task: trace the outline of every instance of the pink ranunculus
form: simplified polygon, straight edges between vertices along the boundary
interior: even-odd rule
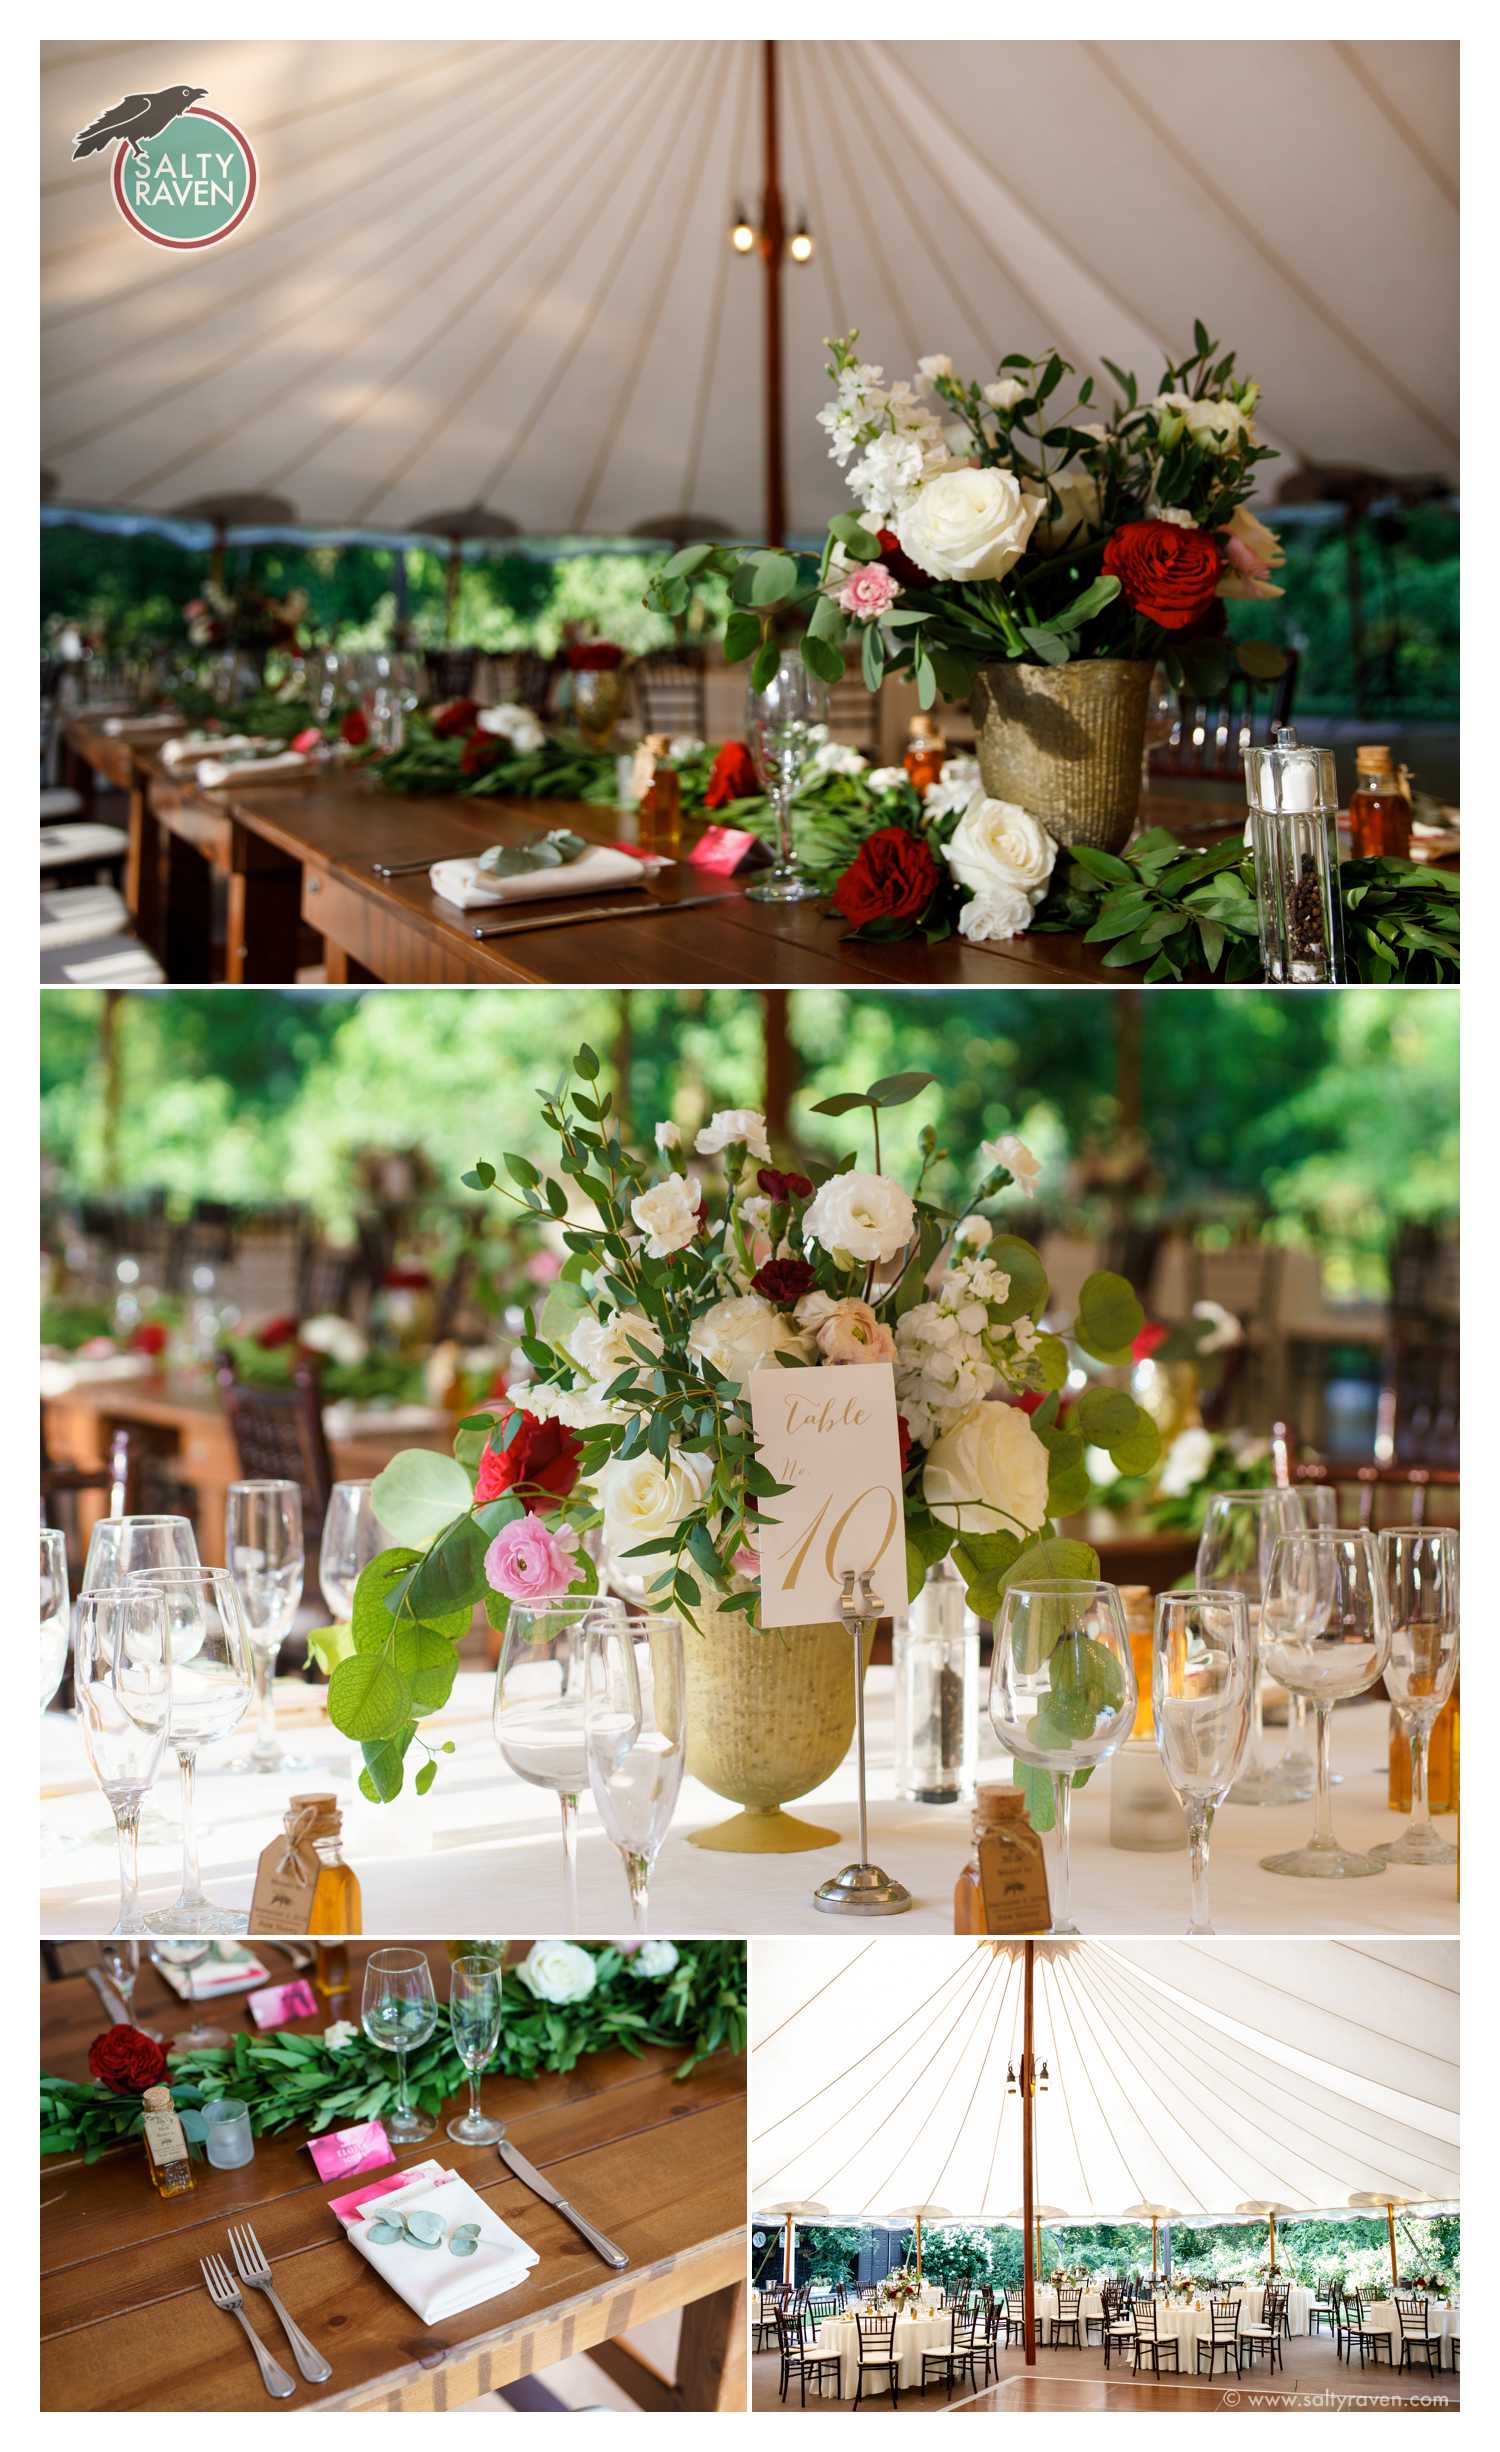
[[[565,1596],[578,1575],[577,1532],[570,1527],[549,1528],[539,1515],[530,1514],[503,1527],[490,1545],[484,1559],[485,1574],[491,1588],[517,1603],[548,1602]]]
[[[893,1334],[865,1301],[851,1296],[842,1300],[816,1330],[815,1341],[822,1361],[830,1365],[875,1363],[895,1360],[896,1348]]]
[[[888,611],[902,591],[898,582],[882,562],[876,561],[861,566],[852,572],[838,596],[839,607],[852,617],[864,621],[875,620]]]

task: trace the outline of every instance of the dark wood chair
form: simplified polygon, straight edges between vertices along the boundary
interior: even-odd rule
[[[867,2372],[884,2379],[881,2389],[888,2389],[893,2409],[899,2407],[898,2386],[898,2360],[894,2338],[896,2318],[894,2314],[880,2315],[860,2313],[855,2318],[858,2337],[858,2358],[854,2410],[861,2405],[863,2379]]]
[[[950,2339],[946,2348],[922,2353],[921,2389],[925,2392],[930,2382],[939,2381],[946,2383],[947,2398],[951,2400],[955,2383],[966,2372],[973,2388],[978,2390],[977,2361],[984,2355],[988,2374],[987,2339],[982,2315],[976,2304],[962,2314],[956,2309],[950,2314]]]
[[[1222,2352],[1226,2376],[1232,2358],[1236,2375],[1241,2373],[1239,2341],[1239,2300],[1210,2299],[1210,2331],[1208,2335],[1198,2335],[1196,2343],[1196,2372],[1205,2373],[1204,2358],[1207,2352],[1207,2374],[1213,2376],[1217,2359]]]
[[[840,2397],[842,2389],[840,2357],[835,2353],[821,2353],[805,2339],[805,2318],[778,2305],[773,2313],[780,2356],[780,2398],[785,2401],[793,2377],[799,2381],[801,2406],[805,2409],[808,2380],[812,2380],[816,2392],[823,2393],[831,2377],[834,2398]]]
[[[1281,2362],[1281,2345],[1286,2320],[1289,2291],[1279,2287],[1268,2287],[1264,2293],[1261,2316],[1257,2321],[1238,2324],[1237,2345],[1240,2358],[1249,2357],[1252,2366],[1257,2355],[1265,2354],[1272,2370]]]
[[[1082,2325],[1080,2313],[1083,2293],[1080,2286],[1059,2286],[1057,2292],[1058,2312],[1050,2321],[1050,2346],[1055,2349],[1063,2346],[1063,2336],[1071,2334],[1071,2347],[1083,2348]]]
[[[105,1495],[108,1515],[117,1516],[139,1512],[140,1457],[130,1428],[117,1424],[110,1434],[108,1463],[95,1469],[59,1465],[49,1457],[43,1433],[40,1476],[41,1522],[63,1532],[68,1549],[70,1581],[75,1593],[83,1567],[83,1546],[76,1501],[81,1495]]]
[[[1366,2317],[1362,2293],[1347,2294],[1344,2302],[1345,2316],[1344,2337],[1347,2355],[1352,2359],[1354,2349],[1358,2349],[1361,2368],[1365,2365],[1367,2354],[1377,2367],[1383,2353],[1388,2364],[1393,2364],[1391,2336],[1384,2326],[1370,2324]]]
[[[1232,674],[1221,695],[1200,699],[1186,693],[1180,695],[1169,738],[1151,750],[1148,779],[1212,780],[1240,784],[1243,780],[1243,751],[1250,746],[1273,740],[1278,726],[1289,722],[1295,697],[1299,658],[1296,650],[1287,652],[1286,670],[1273,682],[1258,681],[1240,671]]]
[[[1459,1242],[1453,1225],[1423,1223],[1404,1226],[1390,1253],[1391,1296],[1377,1413],[1377,1436],[1382,1451],[1399,1461],[1410,1455],[1456,1467],[1459,1459],[1460,1359],[1458,1328],[1459,1284]]]
[[[1354,1462],[1301,1458],[1296,1434],[1287,1423],[1276,1422],[1272,1432],[1272,1467],[1278,1487],[1294,1489],[1300,1486],[1330,1487],[1338,1493],[1340,1520],[1354,1527],[1376,1531],[1382,1523],[1419,1524],[1457,1523],[1460,1473],[1453,1466],[1413,1462],[1399,1463]],[[1439,1497],[1433,1505],[1433,1494],[1453,1493],[1451,1500]]]
[[[300,1320],[332,1314],[348,1318],[354,1309],[356,1292],[363,1275],[363,1257],[356,1245],[338,1246],[325,1244],[317,1228],[307,1219],[299,1224],[294,1259],[294,1307]]]
[[[1429,2372],[1438,2372],[1441,2367],[1442,2336],[1431,2332],[1429,2321],[1429,2302],[1424,2298],[1398,2293],[1395,2302],[1397,2311],[1401,2345],[1400,2366],[1414,2368],[1418,2351],[1424,2355]]]
[[[1136,2371],[1149,2359],[1153,2374],[1160,2376],[1163,2358],[1169,2358],[1172,2371],[1180,2371],[1179,2344],[1175,2335],[1160,2333],[1157,2302],[1149,2296],[1137,2302],[1135,2309],[1135,2331],[1134,2342]]]
[[[706,665],[702,652],[683,647],[644,656],[634,668],[635,695],[643,731],[702,739],[706,737]]]
[[[312,1562],[335,1476],[323,1423],[317,1370],[305,1356],[297,1359],[290,1387],[264,1387],[237,1380],[230,1357],[221,1351],[215,1361],[217,1383],[236,1447],[242,1478],[295,1481],[301,1491],[309,1586],[312,1582]]]

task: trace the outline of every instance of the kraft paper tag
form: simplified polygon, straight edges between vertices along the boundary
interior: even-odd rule
[[[886,1616],[906,1606],[904,1517],[894,1375],[889,1362],[821,1368],[797,1366],[756,1372],[748,1381],[753,1428],[760,1460],[787,1492],[759,1502],[758,1533],[762,1626],[768,1629],[839,1621],[843,1576],[850,1569],[869,1575],[880,1613]]]
[[[319,1870],[317,1854],[310,1835],[316,1817],[304,1813],[289,1830],[280,1831],[260,1857],[247,1927],[251,1934],[279,1932],[301,1936],[307,1934]]]
[[[986,1932],[993,1934],[1032,1934],[1049,1931],[1052,1921],[1044,1849],[1040,1836],[1019,1812],[1006,1830],[986,1832],[976,1843]]]

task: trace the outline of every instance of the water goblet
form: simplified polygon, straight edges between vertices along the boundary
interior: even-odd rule
[[[503,2124],[485,2117],[480,2103],[479,2078],[498,2045],[502,2020],[502,1961],[492,1952],[463,1953],[451,1960],[449,2018],[452,2041],[469,2077],[469,2110],[447,2123],[447,2133],[454,2141],[482,2145],[494,2143],[504,2132]]]
[[[621,1854],[626,1874],[634,1932],[648,1931],[648,1883],[675,1809],[684,1769],[687,1720],[681,1623],[674,1615],[658,1613],[628,1621],[615,1620],[589,1634],[585,1662],[585,1735],[590,1787],[604,1830]]]
[[[1364,1692],[1382,1676],[1391,1652],[1391,1622],[1385,1583],[1374,1539],[1369,1532],[1303,1531],[1282,1535],[1275,1544],[1265,1583],[1260,1644],[1261,1662],[1288,1691],[1305,1693],[1315,1710],[1318,1776],[1314,1832],[1305,1847],[1261,1859],[1264,1870],[1297,1878],[1361,1878],[1385,1871],[1381,1859],[1341,1847],[1332,1831],[1330,1762],[1332,1709],[1336,1701]]]
[[[352,1618],[354,1595],[361,1573],[374,1557],[392,1544],[373,1511],[372,1481],[344,1481],[333,1484],[324,1520],[319,1549],[319,1578],[324,1601],[334,1622],[348,1624]]]
[[[1192,1591],[1164,1593],[1156,1600],[1153,1657],[1153,1713],[1156,1742],[1164,1771],[1187,1821],[1192,1901],[1188,1935],[1212,1935],[1209,1895],[1209,1851],[1213,1815],[1237,1778],[1249,1737],[1254,1666],[1246,1601],[1241,1593]]]
[[[1311,1712],[1305,1695],[1288,1695],[1287,1739],[1280,1759],[1268,1770],[1266,1802],[1294,1803],[1310,1799],[1316,1791],[1316,1765],[1311,1736]],[[1302,1481],[1291,1493],[1304,1529],[1338,1530],[1339,1500],[1337,1488],[1329,1484]],[[1333,1785],[1340,1785],[1339,1775],[1333,1774]]]
[[[200,1876],[194,1810],[196,1762],[200,1749],[230,1735],[243,1718],[254,1688],[249,1643],[237,1585],[228,1570],[197,1567],[150,1570],[133,1574],[126,1589],[158,1593],[166,1608],[170,1665],[170,1740],[178,1761],[182,1831],[182,1890],[174,1905],[147,1918],[150,1930],[167,1934],[238,1934],[247,1928],[247,1913],[216,1908],[203,1890]]]
[[[192,2004],[191,1977],[214,1956],[215,1943],[212,1934],[202,1934],[160,1938],[152,1942],[149,1953],[154,1965],[165,1974],[167,1970],[190,1980],[185,1998]],[[195,2018],[174,2036],[168,2048],[168,2057],[226,2048],[231,2040],[227,2031]]]
[[[1398,1527],[1381,1531],[1377,1539],[1391,1616],[1391,1650],[1385,1673],[1386,1689],[1411,1752],[1411,1814],[1406,1828],[1397,1840],[1381,1843],[1371,1852],[1387,1864],[1455,1864],[1458,1849],[1440,1834],[1431,1820],[1428,1796],[1428,1750],[1433,1724],[1452,1692],[1459,1664],[1459,1606],[1458,1533],[1452,1528]]]
[[[1277,1489],[1249,1489],[1215,1493],[1210,1499],[1199,1541],[1194,1573],[1195,1587],[1201,1590],[1235,1590],[1245,1597],[1256,1660],[1250,1738],[1242,1771],[1233,1789],[1232,1803],[1258,1805],[1273,1801],[1273,1778],[1264,1760],[1263,1685],[1259,1647],[1260,1607],[1270,1557],[1277,1537],[1298,1530],[1303,1520],[1295,1494]]]
[[[577,1800],[589,1777],[584,1725],[586,1692],[584,1669],[588,1635],[624,1618],[623,1605],[613,1598],[594,1595],[526,1605],[512,1604],[494,1688],[493,1730],[504,1760],[523,1780],[553,1792],[558,1798],[562,1821],[567,1931],[578,1930],[576,1847]]]
[[[371,2043],[395,2053],[397,2064],[396,2108],[383,2119],[387,2135],[393,2145],[419,2142],[431,2134],[435,2123],[408,2101],[407,2053],[425,2043],[437,2029],[438,2012],[429,1963],[420,1950],[394,1948],[375,1951],[366,1963],[362,1999],[362,2024]]]
[[[170,1707],[170,1652],[165,1606],[160,1596],[117,1588],[79,1594],[74,1631],[74,1693],[84,1748],[90,1767],[112,1809],[118,1847],[120,1899],[114,1933],[135,1936],[148,1930],[139,1899],[139,1839],[142,1800],[155,1781],[168,1734]]]
[[[1074,1773],[1090,1771],[1117,1750],[1130,1731],[1136,1705],[1137,1689],[1123,1602],[1115,1585],[1089,1580],[1043,1580],[1006,1589],[994,1635],[988,1705],[992,1727],[1003,1748],[1021,1763],[1048,1773],[1053,1783],[1055,1836],[1051,1879],[1052,1933],[1075,1934],[1080,1930],[1071,1920],[1070,1805]]]
[[[192,1524],[186,1516],[162,1514],[138,1514],[104,1518],[96,1523],[91,1533],[83,1578],[83,1587],[96,1592],[123,1584],[130,1574],[151,1570],[197,1567],[200,1563]]]
[[[231,1483],[226,1499],[226,1564],[238,1588],[248,1633],[254,1679],[257,1726],[255,1742],[249,1753],[232,1764],[234,1769],[263,1775],[308,1769],[307,1760],[288,1753],[279,1742],[275,1721],[274,1674],[278,1651],[294,1622],[302,1590],[304,1567],[301,1491],[291,1480],[259,1480]]]
[[[776,672],[763,691],[752,687],[747,694],[747,727],[751,746],[774,805],[777,841],[775,862],[770,873],[747,889],[749,900],[788,904],[815,897],[819,891],[798,866],[792,841],[791,806],[811,745],[813,728],[827,722],[828,689],[807,670],[798,651],[783,652]]]
[[[69,1640],[68,1582],[66,1548],[63,1534],[53,1527],[40,1528],[40,1709],[45,1712],[60,1686],[67,1663]]]

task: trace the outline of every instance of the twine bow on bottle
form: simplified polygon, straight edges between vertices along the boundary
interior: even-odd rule
[[[318,1862],[312,1843],[319,1817],[315,1809],[305,1807],[297,1811],[288,1810],[285,1820],[285,1844],[282,1856],[275,1869],[275,1879],[301,1887],[307,1887],[317,1878]],[[304,1859],[302,1852],[304,1845],[309,1849],[308,1859]]]

